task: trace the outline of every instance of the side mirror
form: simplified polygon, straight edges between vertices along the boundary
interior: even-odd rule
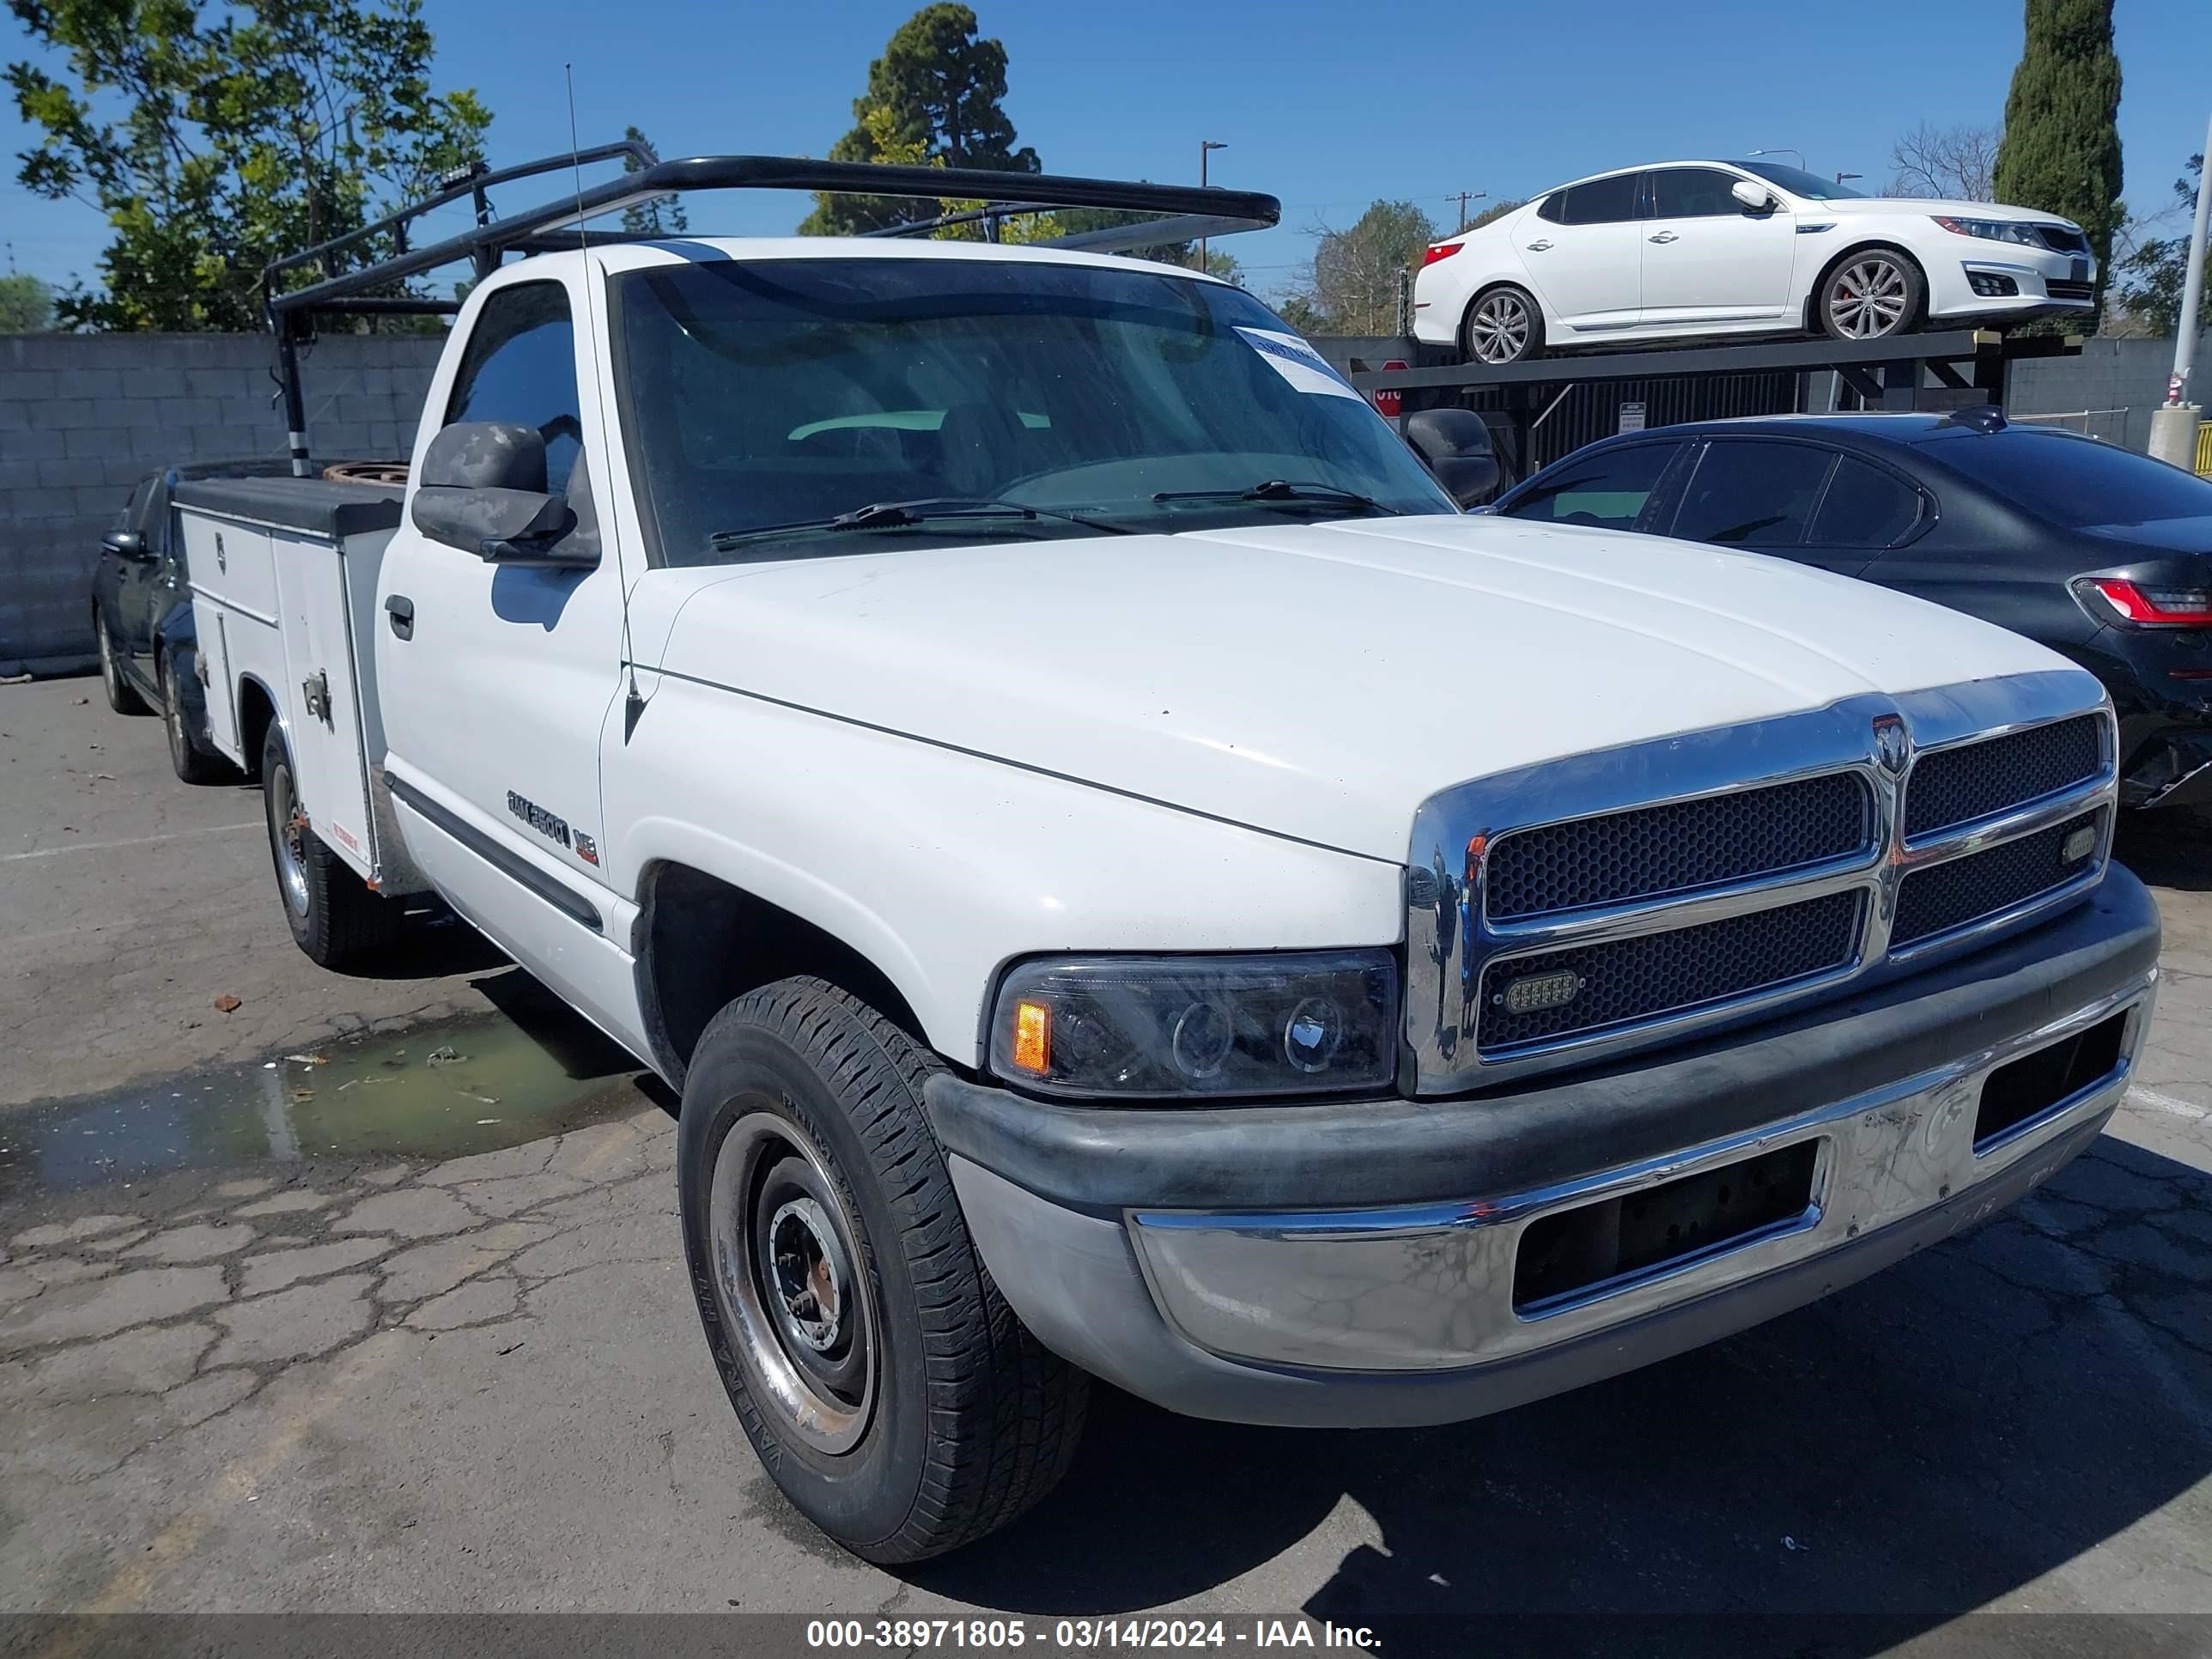
[[[590,567],[599,561],[596,537],[570,538],[580,520],[565,496],[548,492],[545,446],[541,433],[527,426],[502,422],[459,422],[439,431],[427,450],[409,513],[416,528],[430,539],[495,562],[550,567]]]
[[[1777,198],[1765,187],[1748,179],[1737,179],[1731,186],[1731,196],[1746,209],[1756,212],[1767,210],[1776,204]]]
[[[102,547],[128,562],[149,562],[154,556],[142,532],[127,529],[118,529],[108,532],[102,538]]]
[[[471,422],[449,424],[434,437],[425,454],[420,482],[424,486],[444,488],[494,488],[543,494],[547,490],[547,468],[544,440],[538,429],[515,422]]]
[[[1476,412],[1462,408],[1443,408],[1414,412],[1406,419],[1407,442],[1456,504],[1466,509],[1484,503],[1496,490],[1502,477],[1487,425]]]

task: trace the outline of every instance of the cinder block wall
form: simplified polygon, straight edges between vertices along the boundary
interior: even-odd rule
[[[2007,408],[2014,416],[2070,414],[2079,411],[2123,410],[2125,415],[2089,423],[2095,434],[2140,453],[2148,450],[2151,411],[2165,402],[2175,346],[2173,339],[2096,337],[2084,341],[2079,357],[2023,361],[2013,366]],[[2192,374],[2193,401],[2205,404],[2207,383],[2212,381],[2212,331],[2200,337]]]
[[[94,661],[88,606],[90,578],[100,538],[143,475],[173,462],[283,454],[286,431],[276,396],[274,343],[267,336],[46,335],[0,337],[0,674],[71,672]],[[409,450],[443,337],[343,335],[323,338],[305,356],[304,380],[313,453],[321,459],[402,458]]]

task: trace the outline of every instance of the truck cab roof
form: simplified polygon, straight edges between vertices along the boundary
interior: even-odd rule
[[[1113,254],[1018,244],[880,237],[673,237],[599,244],[564,252],[546,252],[503,266],[480,287],[553,276],[565,278],[585,263],[610,275],[678,264],[799,259],[872,259],[960,260],[1012,264],[1175,270],[1196,280],[1218,283],[1222,280],[1201,271]]]

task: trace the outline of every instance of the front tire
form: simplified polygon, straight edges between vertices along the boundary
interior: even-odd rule
[[[102,611],[95,605],[94,614],[100,670],[106,699],[112,712],[128,715],[142,715],[149,712],[147,702],[124,677],[114,648],[106,617]]]
[[[1878,339],[1910,331],[1917,325],[1925,299],[1925,282],[1917,264],[1899,249],[1880,246],[1860,249],[1844,257],[1824,278],[1816,300],[1817,321],[1829,337],[1844,340]]]
[[[1088,1378],[1036,1343],[999,1294],[970,1238],[921,1100],[924,1081],[941,1066],[881,1014],[823,981],[795,977],[755,990],[723,1008],[702,1036],[688,1068],[679,1122],[678,1168],[686,1255],[705,1334],[733,1407],[767,1472],[797,1509],[842,1545],[874,1563],[910,1562],[955,1549],[1010,1522],[1057,1484],[1075,1452],[1085,1414]]]
[[[387,949],[397,937],[402,919],[399,907],[371,891],[309,827],[299,797],[295,770],[281,726],[271,722],[264,743],[261,764],[265,817],[280,897],[295,943],[312,959],[325,968],[342,969]]]
[[[1462,325],[1460,343],[1468,361],[1498,367],[1542,356],[1544,339],[1541,312],[1534,298],[1523,289],[1510,285],[1495,288],[1479,295],[1470,305]]]

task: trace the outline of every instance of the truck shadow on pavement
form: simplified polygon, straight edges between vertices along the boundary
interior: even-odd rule
[[[1079,1615],[1188,1601],[1197,1608],[1281,1610],[1273,1583],[1311,1583],[1311,1571],[1267,1566],[1278,1554],[1342,1552],[1332,1574],[1302,1610],[1342,1624],[1407,1615],[1698,1615],[1821,1614],[1821,1651],[1870,1651],[2006,1595],[2141,1522],[2212,1471],[2212,1176],[2109,1137],[2011,1212],[1832,1298],[1705,1350],[1501,1416],[1431,1431],[1280,1431],[1194,1422],[1103,1390],[1078,1467],[1038,1510],[1001,1536],[910,1574],[931,1589],[1011,1611]],[[2153,1562],[2191,1559],[2191,1547],[2149,1523],[2140,1547]],[[1459,1619],[1437,1627],[1435,1652],[1464,1651],[1468,1632]],[[1427,1651],[1416,1624],[1392,1651]],[[2105,1605],[2133,1604],[2118,1572]]]

